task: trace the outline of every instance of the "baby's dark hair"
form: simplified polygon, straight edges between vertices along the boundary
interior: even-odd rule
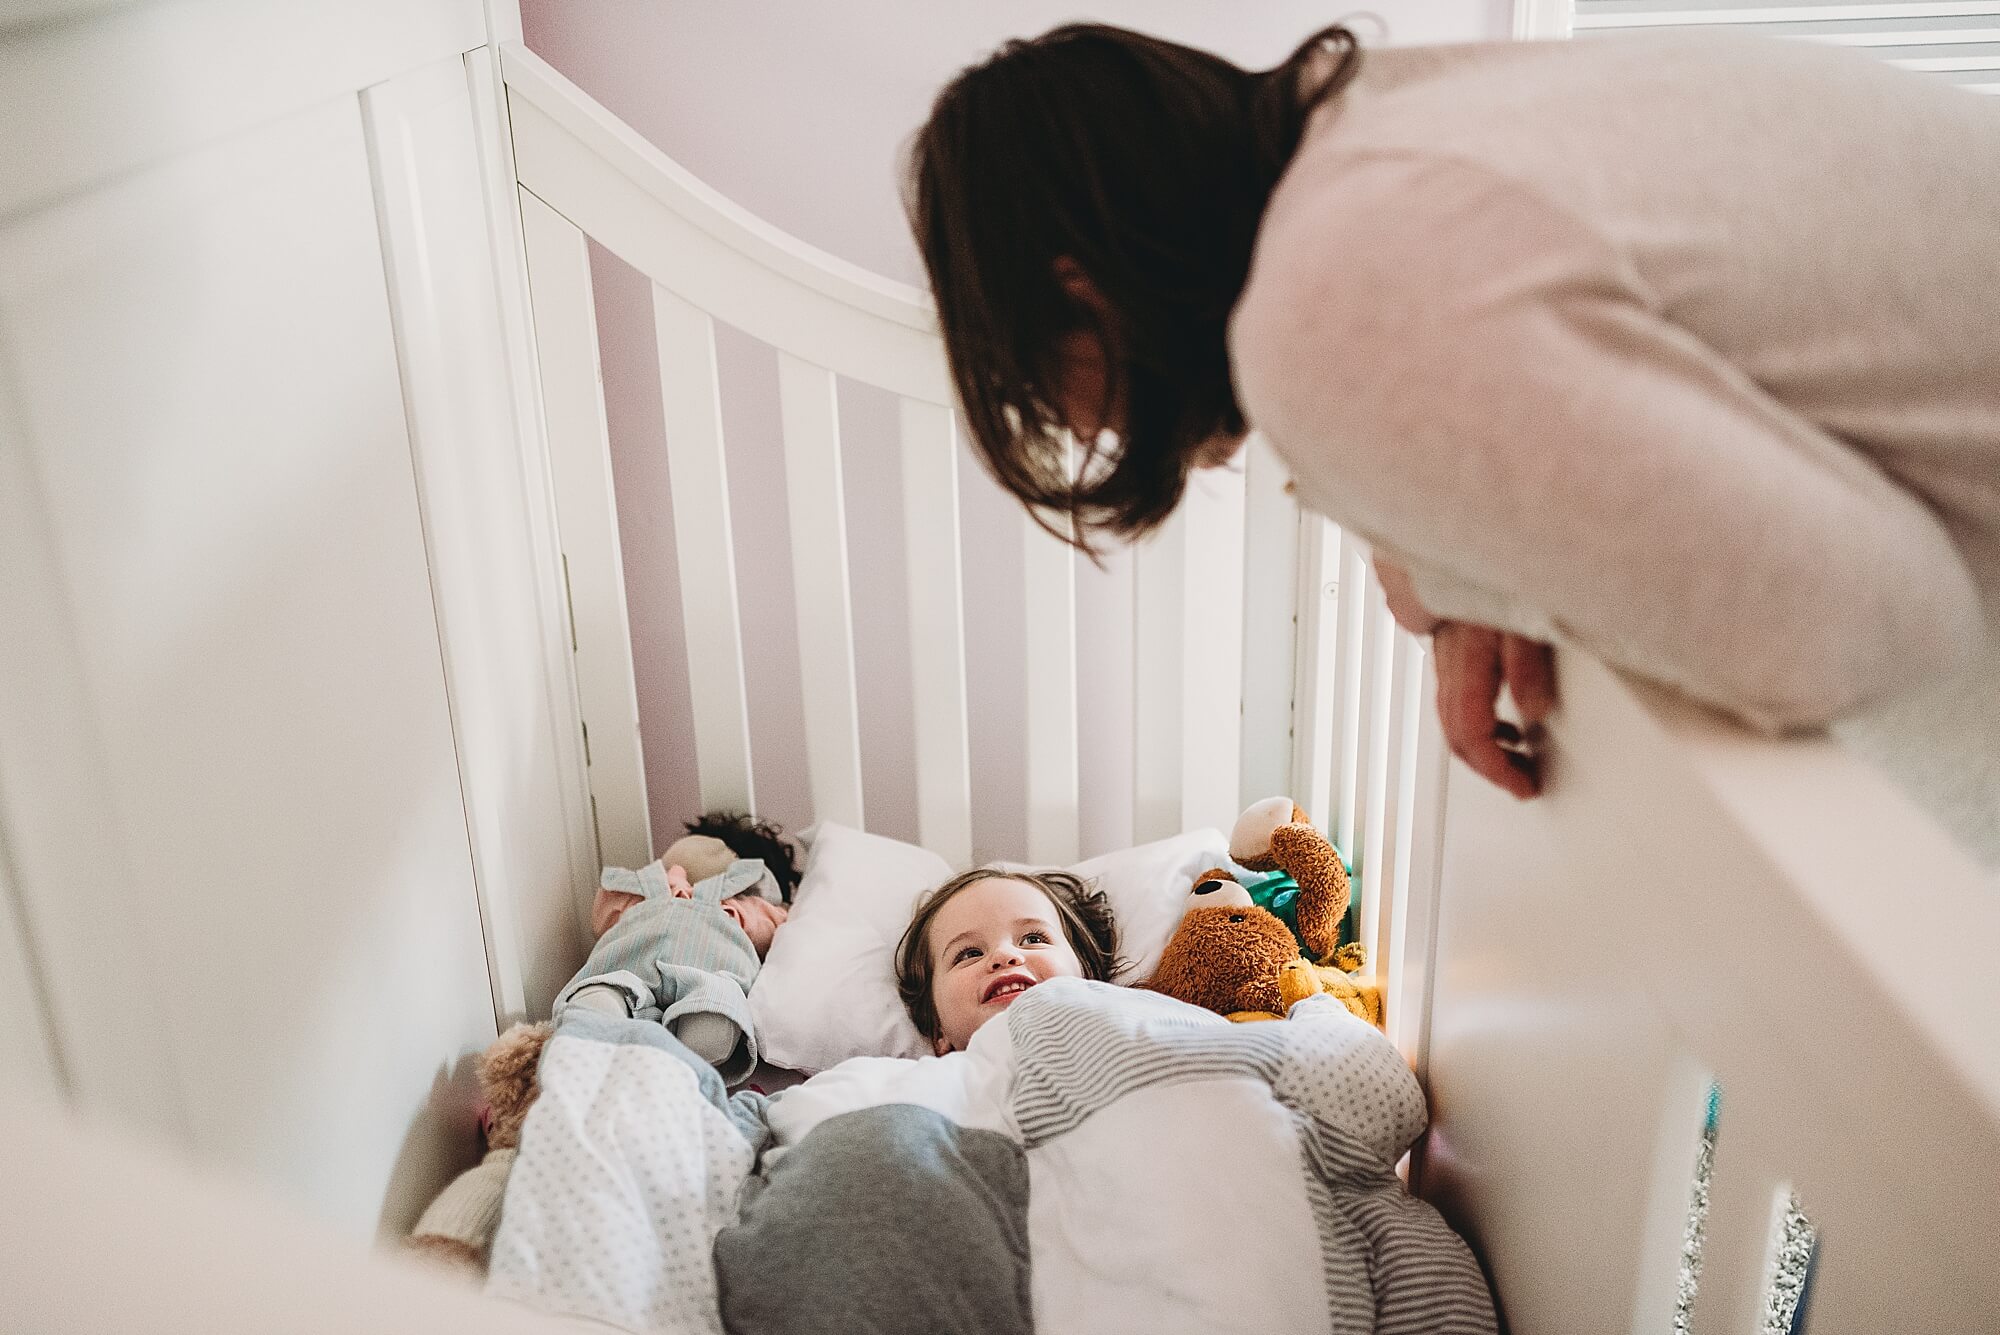
[[[933,967],[926,940],[929,926],[946,903],[964,889],[990,879],[1018,880],[1038,887],[1056,909],[1066,939],[1077,956],[1087,978],[1108,982],[1125,964],[1117,955],[1117,929],[1108,898],[1091,883],[1064,871],[1026,872],[984,866],[959,874],[922,897],[896,949],[895,970],[899,994],[914,1023],[928,1040],[936,1041],[941,1031],[932,993]]]
[[[755,821],[746,813],[719,811],[704,814],[685,824],[687,834],[713,837],[722,841],[740,858],[761,859],[776,882],[783,902],[789,906],[800,875],[794,850],[777,824],[767,821]]]

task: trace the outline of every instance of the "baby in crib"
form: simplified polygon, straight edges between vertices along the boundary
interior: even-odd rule
[[[968,871],[943,884],[920,901],[895,953],[898,990],[913,1020],[939,1055],[964,1050],[974,1032],[1004,1011],[1030,987],[1053,977],[1079,977],[1108,982],[1118,967],[1115,924],[1105,895],[1078,878],[1065,872],[1013,872],[985,868]]]
[[[777,881],[760,858],[736,858],[725,846],[719,850],[727,865],[696,881],[683,863],[705,870],[719,860],[713,849],[689,849],[684,839],[668,850],[668,856],[636,871],[606,868],[593,907],[592,924],[599,940],[582,969],[557,997],[556,1014],[571,1006],[659,1022],[732,1085],[744,1080],[757,1065],[758,1051],[747,995],[777,930],[788,918]]]

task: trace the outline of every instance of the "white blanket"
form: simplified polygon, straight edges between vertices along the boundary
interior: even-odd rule
[[[1405,1193],[1392,1168],[1426,1124],[1423,1098],[1405,1063],[1380,1034],[1333,1003],[1302,1002],[1288,1021],[1243,1026],[1149,993],[1060,979],[1034,988],[960,1054],[921,1061],[861,1058],[768,1100],[750,1093],[725,1101],[720,1083],[658,1027],[591,1016],[563,1026],[549,1045],[493,1256],[489,1292],[642,1332],[855,1330],[1170,1332],[1493,1332],[1491,1300],[1472,1256],[1429,1207]]]

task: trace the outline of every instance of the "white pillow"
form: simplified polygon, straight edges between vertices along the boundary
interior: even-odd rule
[[[1228,835],[1216,829],[1201,829],[1136,847],[1100,855],[1066,869],[1087,881],[1093,881],[1108,897],[1118,929],[1119,953],[1128,965],[1113,981],[1129,984],[1150,979],[1184,912],[1194,876],[1214,867],[1238,870],[1228,855]]]
[[[781,1067],[817,1073],[853,1056],[924,1056],[932,1050],[908,1017],[895,988],[893,954],[920,896],[951,877],[953,870],[941,857],[915,846],[824,821],[800,836],[807,847],[806,863],[788,920],[779,931],[749,995],[764,1060]],[[1193,876],[1212,866],[1230,866],[1223,832],[1205,829],[1087,860],[1068,869],[1105,891],[1119,929],[1120,954],[1129,964],[1117,981],[1134,982],[1150,977],[1182,913]]]

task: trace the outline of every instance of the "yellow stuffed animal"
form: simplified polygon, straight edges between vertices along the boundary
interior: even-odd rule
[[[1273,798],[1245,810],[1232,833],[1230,857],[1249,871],[1284,871],[1299,884],[1298,915],[1300,934],[1314,959],[1301,956],[1299,939],[1276,915],[1252,902],[1249,892],[1224,869],[1212,869],[1196,879],[1185,915],[1147,987],[1240,1021],[1280,1019],[1297,1000],[1323,992],[1333,995],[1352,1013],[1379,1026],[1382,1021],[1381,993],[1374,981],[1349,976],[1365,964],[1365,953],[1357,944],[1337,949],[1339,927],[1351,897],[1347,874],[1338,852],[1289,798]]]

